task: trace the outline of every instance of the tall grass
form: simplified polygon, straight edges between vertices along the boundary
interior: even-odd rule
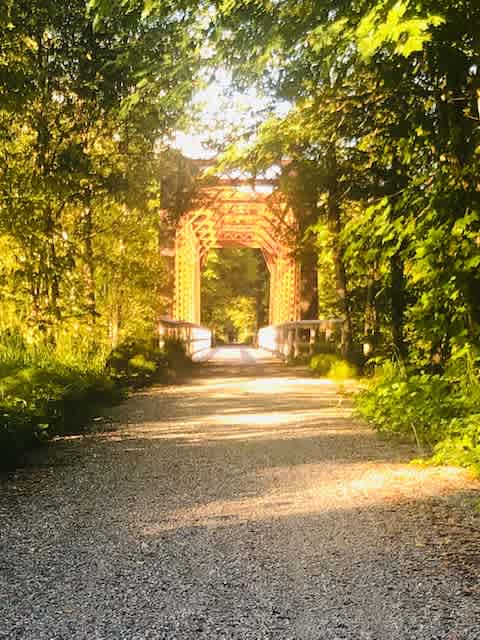
[[[128,386],[140,386],[166,377],[170,370],[179,370],[184,367],[187,360],[182,346],[177,344],[167,345],[166,352],[161,352],[152,342],[128,340],[111,354],[93,335],[60,335],[53,346],[46,341],[29,343],[19,331],[8,330],[0,333],[0,467],[12,467],[17,464],[24,451],[56,435],[82,431],[89,422],[89,417],[102,405],[117,401]]]
[[[54,346],[46,342],[29,344],[19,331],[10,330],[0,333],[0,466],[13,467],[25,450],[55,435],[80,429],[86,422],[91,411],[95,405],[106,400],[113,400],[118,395],[110,378],[105,369],[105,356],[81,340],[77,348],[61,338]]]

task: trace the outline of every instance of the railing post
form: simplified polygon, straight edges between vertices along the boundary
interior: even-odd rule
[[[171,338],[182,341],[184,345],[186,353],[191,357],[203,350],[211,349],[211,339],[212,335],[210,329],[189,322],[164,318],[160,321],[158,330],[159,334],[159,343],[160,347],[164,346],[166,339]]]
[[[280,354],[286,358],[287,356],[288,358],[288,332],[286,332],[285,328],[281,328],[279,331],[280,340],[279,343],[279,350]]]
[[[160,349],[163,349],[165,345],[165,335],[167,330],[166,329],[164,325],[160,321],[158,329],[159,339],[158,343]]]
[[[294,348],[295,330],[288,328],[287,331],[287,352],[286,354],[287,358],[293,357],[291,356],[294,355]]]
[[[294,357],[296,358],[299,356],[300,352],[300,330],[297,326],[294,330]]]
[[[308,353],[312,356],[317,346],[330,352],[332,342],[337,340],[342,324],[341,319],[329,319],[285,322],[284,324],[264,327],[259,330],[259,346],[265,346],[269,350],[286,359],[298,356],[303,353]]]
[[[314,351],[314,347],[316,340],[316,329],[312,326],[309,330],[309,354],[312,355]]]

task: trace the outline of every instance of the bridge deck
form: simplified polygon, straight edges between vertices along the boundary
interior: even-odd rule
[[[239,366],[271,363],[280,362],[280,359],[273,357],[271,353],[262,349],[257,349],[241,345],[230,345],[210,349],[200,353],[194,357],[194,361],[220,365],[237,365]]]

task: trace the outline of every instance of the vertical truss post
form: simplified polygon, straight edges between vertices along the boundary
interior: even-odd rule
[[[186,219],[181,224],[176,234],[175,251],[175,294],[174,311],[176,319],[199,324],[200,320],[200,254],[198,242],[190,220]]]
[[[271,280],[270,285],[270,308],[269,312],[270,324],[280,324],[286,322],[298,320],[300,315],[299,294],[299,286],[300,282],[299,273],[300,270],[297,262],[293,257],[285,256],[277,256],[275,262],[270,271]]]

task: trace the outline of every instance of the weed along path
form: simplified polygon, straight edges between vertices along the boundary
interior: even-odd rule
[[[59,441],[25,468],[2,480],[0,510],[0,638],[37,640],[144,639],[414,640],[480,640],[480,516],[472,504],[480,499],[478,487],[462,470],[450,468],[418,468],[407,463],[415,453],[409,446],[383,441],[352,417],[351,405],[337,391],[335,384],[288,370],[256,351],[217,349],[188,384],[142,391],[109,412],[115,428],[90,437]]]

